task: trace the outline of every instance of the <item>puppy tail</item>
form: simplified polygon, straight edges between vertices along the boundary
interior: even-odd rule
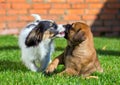
[[[35,21],[40,20],[41,20],[41,16],[37,14],[31,14],[31,17],[32,15],[35,19]]]

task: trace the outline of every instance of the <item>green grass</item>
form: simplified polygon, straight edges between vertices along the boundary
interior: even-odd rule
[[[20,50],[18,46],[18,39],[16,38],[18,37],[6,35],[8,36],[0,36],[0,85],[120,85],[120,38],[112,38],[98,37],[94,38],[95,46],[96,49],[98,54],[98,57],[104,70],[104,72],[102,73],[97,73],[97,72],[93,74],[99,77],[98,79],[84,79],[80,77],[76,76],[59,76],[55,74],[50,76],[46,76],[41,73],[37,73],[29,71],[22,63],[20,59]],[[56,39],[55,41],[56,45],[56,49],[52,57],[53,58],[61,53],[66,45],[66,43],[65,39]],[[59,66],[57,70],[58,72],[62,70],[63,66]]]

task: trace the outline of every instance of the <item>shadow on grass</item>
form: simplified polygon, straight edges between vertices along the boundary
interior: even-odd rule
[[[97,49],[97,53],[101,55],[106,55],[119,56],[120,58],[120,51],[108,50],[103,50]]]
[[[20,48],[17,46],[0,46],[0,50],[18,50]]]
[[[103,55],[107,55],[120,56],[120,51],[108,50],[104,50],[98,49],[96,50],[98,54]],[[59,51],[64,51],[65,48],[60,47],[56,47],[56,49],[54,50]]]
[[[64,51],[65,48],[63,47],[56,47],[55,50],[58,51]]]
[[[0,71],[8,71],[6,70],[14,71],[24,71],[24,72],[28,71],[24,65],[23,66],[22,62],[17,62],[6,60],[0,60]]]
[[[56,76],[58,74],[60,77],[59,73],[63,71],[65,68],[65,66],[63,65],[58,65],[56,70],[52,73],[45,73],[43,74],[47,77]]]

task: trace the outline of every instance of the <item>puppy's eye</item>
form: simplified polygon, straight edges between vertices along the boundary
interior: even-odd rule
[[[53,23],[49,23],[51,24],[48,26],[52,27]]]
[[[52,24],[54,25],[50,26],[54,29],[57,29],[57,25]]]
[[[50,25],[48,26],[53,27],[53,29],[57,29],[57,26],[55,22],[54,23],[50,23]]]
[[[57,29],[57,25],[54,25],[54,29]]]

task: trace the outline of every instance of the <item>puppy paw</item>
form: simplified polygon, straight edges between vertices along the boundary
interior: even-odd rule
[[[45,72],[45,73],[49,74],[53,73],[56,68],[53,64],[50,64],[47,68]]]

